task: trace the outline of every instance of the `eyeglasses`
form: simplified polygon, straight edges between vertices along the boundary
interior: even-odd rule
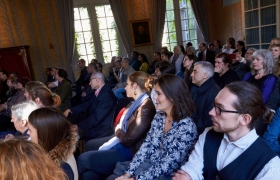
[[[90,81],[94,79],[97,79],[95,76],[94,78],[90,78],[89,82]]]
[[[219,107],[218,108],[215,104],[215,102],[213,102],[213,106],[215,109],[215,111],[217,115],[221,115],[222,112],[231,113],[235,113],[240,114],[243,112],[236,111],[224,110]]]
[[[254,53],[250,53],[246,52],[247,55],[252,55]]]

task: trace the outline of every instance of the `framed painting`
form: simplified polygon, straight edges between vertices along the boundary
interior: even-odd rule
[[[143,46],[153,44],[152,35],[152,33],[150,21],[149,19],[146,19],[144,20],[130,21],[130,26],[132,37],[133,46]]]

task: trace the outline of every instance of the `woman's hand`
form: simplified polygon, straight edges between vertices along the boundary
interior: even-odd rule
[[[125,174],[115,179],[116,180],[132,180],[134,179],[129,177],[132,176],[128,173]]]
[[[14,135],[10,134],[7,134],[5,137],[4,141],[8,141],[14,139]]]
[[[234,58],[238,61],[240,61],[242,59],[241,54],[237,52],[238,53],[234,53],[236,54],[236,58]]]
[[[215,67],[214,69],[214,73],[215,72],[220,74],[222,71],[223,70],[219,67]]]

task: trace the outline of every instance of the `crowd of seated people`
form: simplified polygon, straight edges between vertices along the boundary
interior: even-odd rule
[[[32,81],[13,72],[9,75],[4,69],[0,71],[1,90],[0,97],[0,133],[3,155],[7,154],[4,147],[14,145],[11,151],[29,146],[34,150],[27,158],[38,155],[35,151],[42,151],[42,158],[48,158],[41,164],[48,163],[49,171],[55,173],[52,178],[45,174],[38,175],[32,164],[24,173],[32,173],[40,179],[83,179],[131,180],[136,179],[171,179],[175,180],[196,179],[278,179],[280,175],[279,163],[280,147],[280,38],[273,38],[268,49],[246,48],[245,43],[229,37],[224,47],[217,39],[207,44],[201,41],[196,48],[190,41],[185,45],[176,45],[171,53],[166,46],[154,52],[152,62],[145,54],[133,51],[130,57],[112,56],[108,74],[104,74],[103,64],[96,59],[87,62],[83,59],[78,59],[78,65],[81,71],[78,80],[72,83],[67,76],[67,71],[61,67],[46,68],[46,82]],[[74,158],[74,153],[82,143],[97,143],[100,149],[79,152]],[[10,158],[2,157],[8,165],[14,163],[15,153]],[[12,177],[17,179],[16,175],[3,174],[6,178]],[[8,167],[0,167],[1,172]],[[24,145],[26,138],[29,142]],[[25,178],[31,174],[24,174]]]

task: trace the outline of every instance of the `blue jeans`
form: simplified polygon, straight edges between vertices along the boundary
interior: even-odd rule
[[[115,90],[113,90],[113,91],[115,95],[118,99],[123,98],[122,92],[123,94],[125,92],[125,88],[119,88]]]

